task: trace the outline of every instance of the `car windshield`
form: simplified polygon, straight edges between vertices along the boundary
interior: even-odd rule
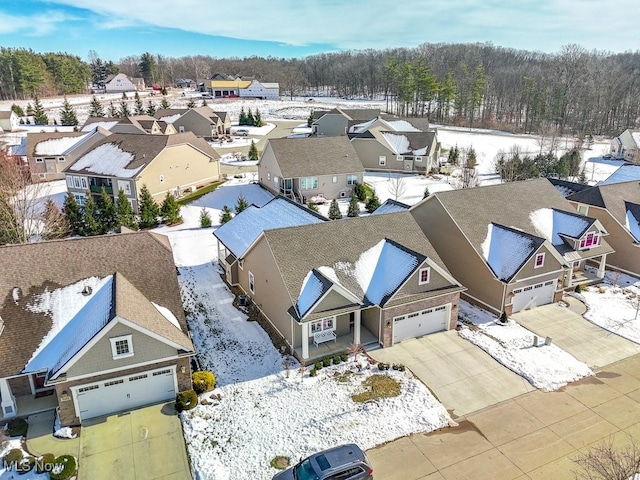
[[[319,478],[313,469],[309,458],[301,462],[295,466],[293,470],[294,476],[296,480],[319,480]]]

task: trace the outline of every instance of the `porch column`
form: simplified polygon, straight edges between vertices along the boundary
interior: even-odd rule
[[[355,311],[354,320],[354,344],[360,344],[361,342],[360,336],[361,330],[361,312],[362,311],[359,310]]]
[[[302,357],[304,359],[309,359],[309,323],[304,321],[301,325],[301,331]]]
[[[605,274],[606,262],[606,254],[603,254],[600,261],[597,272],[598,277],[600,278],[604,278]]]
[[[2,378],[0,381],[0,391],[2,414],[4,418],[8,418],[15,417],[17,413],[17,408],[15,398],[12,393],[8,384],[7,379]]]

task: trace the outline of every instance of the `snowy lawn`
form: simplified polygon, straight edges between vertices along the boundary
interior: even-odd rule
[[[2,461],[0,464],[0,480],[49,480],[49,473],[37,473],[35,468],[28,472],[23,474],[12,469],[6,468]],[[21,437],[12,437],[4,444],[0,443],[0,459],[12,449],[19,449],[23,451],[23,456],[25,457],[29,455],[23,448]]]
[[[270,479],[277,471],[268,463],[277,455],[289,456],[294,461],[317,450],[348,442],[355,442],[365,449],[414,432],[427,432],[450,425],[450,418],[444,407],[435,400],[426,387],[407,372],[391,371],[379,372],[375,367],[348,375],[345,382],[338,381],[332,374],[356,368],[353,361],[322,369],[316,377],[310,377],[308,369],[301,377],[296,360],[277,352],[264,330],[256,323],[247,321],[246,316],[232,305],[233,296],[222,280],[216,260],[217,248],[212,228],[199,229],[199,212],[204,206],[216,224],[222,205],[234,205],[240,193],[251,203],[264,204],[272,197],[265,190],[244,180],[234,179],[181,210],[184,223],[175,227],[161,227],[155,230],[169,237],[180,274],[178,278],[193,340],[204,368],[213,370],[218,384],[214,392],[201,396],[211,403],[182,414],[185,436],[196,479]],[[401,385],[401,395],[366,404],[355,403],[350,395],[364,391],[361,383],[374,372],[397,378]]]
[[[640,279],[615,272],[607,271],[604,280],[601,284],[587,287],[581,294],[588,308],[584,317],[593,323],[605,329],[640,344]]]
[[[256,166],[259,161],[249,161],[246,156],[237,152],[222,155],[220,159],[220,163],[227,165],[243,167]],[[257,171],[256,174],[257,177]]]
[[[500,324],[495,316],[464,301],[460,301],[460,315],[467,321],[473,323],[473,329],[466,325],[458,332],[461,336],[483,349],[496,360],[511,370],[527,379],[535,387],[545,391],[551,391],[556,390],[569,383],[594,374],[589,367],[555,345],[544,345],[544,338],[539,338],[539,347],[533,347],[533,339],[536,335],[511,320],[505,325]]]

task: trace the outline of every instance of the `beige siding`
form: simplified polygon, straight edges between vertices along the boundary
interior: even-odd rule
[[[365,170],[380,171],[388,171],[398,170],[395,165],[396,159],[396,155],[375,139],[355,138],[351,140],[351,142],[358,155],[365,169]],[[386,164],[383,166],[379,165],[379,156],[386,156]],[[402,166],[400,166],[399,170],[402,170]]]
[[[259,161],[258,168],[258,176],[260,184],[275,195],[279,195],[279,183],[274,183],[274,178],[282,179],[282,175],[278,165],[273,151],[270,144],[268,142]]]
[[[166,358],[177,355],[176,349],[125,325],[118,323],[71,367],[67,370],[67,378],[82,376],[101,371],[131,366],[161,358]],[[113,359],[110,338],[132,334],[132,340],[134,355],[130,357],[119,359]]]
[[[180,127],[183,127],[184,131],[190,131],[199,137],[212,137],[217,135],[216,132],[217,126],[213,122],[209,121],[201,115],[194,111],[190,110],[172,124],[179,133],[181,131]]]
[[[372,307],[361,311],[361,324],[371,332],[378,336],[380,331],[380,311],[379,307]]]
[[[328,292],[327,296],[314,308],[309,313],[317,313],[325,311],[330,311],[339,308],[347,306],[354,303],[353,301],[346,298],[334,290],[329,292]]]
[[[456,286],[449,281],[426,262],[424,262],[407,280],[403,286],[399,290],[393,298],[398,299],[407,296],[442,289],[447,287]],[[423,285],[419,285],[419,274],[420,270],[428,267],[430,268],[430,278],[428,283]]]
[[[333,136],[346,135],[347,118],[340,114],[326,114],[315,122],[317,125],[317,135],[322,136]]]
[[[349,198],[353,191],[354,185],[347,185],[347,175],[343,174],[339,175],[335,175],[336,179],[334,184],[333,179],[334,175],[314,176],[318,178],[318,189],[309,189],[303,190],[299,188],[300,184],[299,178],[294,181],[295,190],[298,191],[308,200],[312,197],[321,195],[328,199],[332,199]],[[353,172],[352,174],[357,176],[357,183],[362,183],[363,172]]]
[[[526,280],[526,283],[518,284],[517,289],[523,285],[538,283],[543,280],[532,279],[531,277],[535,277],[544,276],[544,278],[556,278],[561,279],[564,273],[561,263],[550,253],[549,248],[544,244],[525,264],[511,282]],[[545,253],[544,264],[542,267],[535,268],[535,259],[538,253]]]

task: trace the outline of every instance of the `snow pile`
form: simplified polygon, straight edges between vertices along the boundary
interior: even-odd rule
[[[409,140],[405,135],[395,134],[384,132],[383,131],[382,135],[389,145],[394,153],[400,155],[409,152],[410,148],[410,144]]]
[[[180,330],[181,330],[181,326],[180,326],[179,322],[173,313],[167,308],[159,305],[153,302],[151,302],[153,306],[157,309],[160,314],[176,327]]]
[[[88,135],[82,135],[76,136],[54,138],[40,142],[36,145],[34,155],[60,155],[84,139]]]
[[[71,427],[62,427],[58,415],[56,410],[54,425],[54,431],[53,436],[58,438],[69,439],[73,439],[77,437],[77,436],[73,431]]]
[[[124,178],[132,178],[143,168],[144,164],[135,169],[130,169],[126,167],[135,159],[134,155],[121,149],[116,144],[108,143],[99,146],[84,155],[67,169],[70,171],[81,171],[86,170],[95,174],[109,175]]]
[[[51,478],[47,472],[38,474],[35,468],[28,472],[23,474],[11,469],[5,467],[4,462],[0,462],[0,480],[48,480]],[[7,441],[3,448],[0,448],[0,459],[12,449],[18,449],[23,451],[23,457],[31,455],[22,448],[22,438],[16,437]]]
[[[460,315],[475,326],[475,328],[463,327],[458,334],[481,348],[499,362],[511,370],[527,379],[534,386],[544,391],[554,391],[569,383],[594,374],[590,368],[565,351],[552,344],[544,346],[544,339],[540,338],[538,347],[533,347],[533,340],[536,335],[511,320],[505,325],[500,324],[492,314],[471,305],[464,301],[460,301]]]
[[[96,122],[93,122],[89,124],[84,126],[81,131],[86,132],[91,132],[100,127],[106,130],[109,130],[119,123],[118,121],[100,121]]]
[[[395,131],[410,132],[419,132],[420,130],[407,121],[403,120],[388,120],[387,123],[393,127]]]

